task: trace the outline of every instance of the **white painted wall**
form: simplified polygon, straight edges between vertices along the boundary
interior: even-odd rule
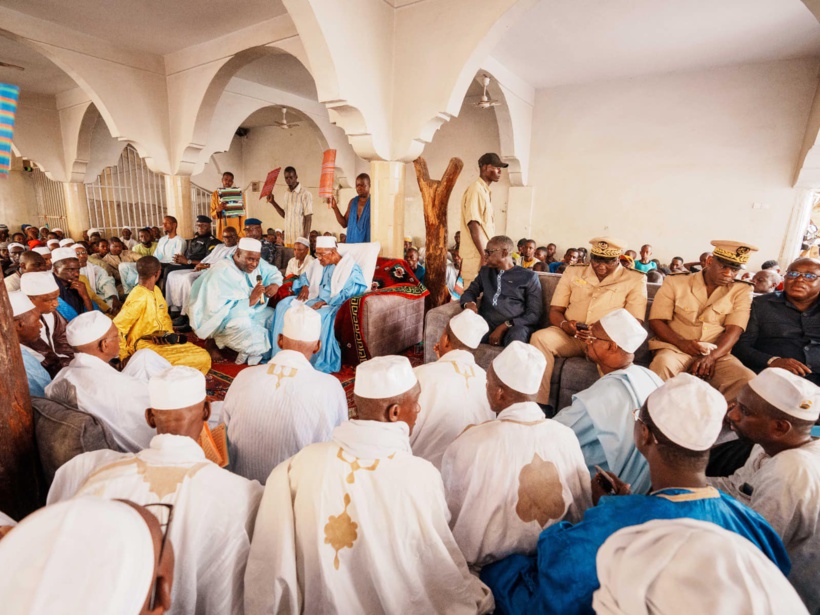
[[[530,179],[535,188],[533,234],[540,245],[552,240],[561,248],[583,245],[592,237],[607,233],[624,239],[634,249],[647,242],[653,244],[656,256],[665,263],[677,254],[693,261],[716,238],[736,239],[756,244],[762,250],[751,259],[753,269],[766,259],[778,257],[797,192],[791,186],[816,85],[818,65],[817,60],[792,60],[706,71],[539,90],[536,95]],[[764,209],[752,209],[753,202],[762,204]]]
[[[11,172],[4,178],[0,178],[0,223],[6,224],[10,230],[10,234],[19,231],[22,224],[37,224],[37,205],[32,174],[23,172],[20,159],[12,156]]]
[[[201,187],[212,190],[220,186],[221,172],[228,171],[235,173],[235,184],[245,190],[252,181],[264,182],[268,172],[277,167],[292,166],[296,168],[301,183],[313,194],[314,212],[312,228],[321,231],[330,231],[337,235],[341,230],[330,208],[318,198],[318,190],[323,148],[314,130],[306,125],[286,131],[275,127],[260,127],[251,129],[246,137],[233,139],[227,152],[214,154],[202,173],[192,177],[192,181]],[[266,200],[258,198],[258,194],[247,192],[248,215],[262,220],[263,228],[284,226],[284,220]],[[283,205],[287,189],[282,171],[274,190],[274,195],[279,203]]]
[[[453,191],[448,206],[448,242],[452,243],[454,234],[460,227],[460,207],[462,195],[469,185],[478,178],[478,159],[485,152],[499,152],[499,132],[494,110],[490,109],[485,110],[477,109],[469,103],[464,103],[458,116],[443,125],[435,135],[432,142],[426,146],[422,154],[427,162],[431,179],[440,179],[448,164],[451,157],[460,157],[465,164]],[[416,245],[424,245],[425,231],[422,200],[413,165],[408,163],[406,170],[405,199],[405,234],[413,236]],[[496,230],[500,234],[505,232],[509,179],[504,171],[501,181],[493,185],[492,190]]]

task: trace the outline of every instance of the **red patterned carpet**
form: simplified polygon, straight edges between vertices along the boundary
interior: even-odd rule
[[[223,401],[228,388],[233,380],[241,370],[245,369],[248,365],[236,365],[234,361],[237,355],[232,351],[226,349],[221,352],[225,357],[225,361],[213,364],[206,380],[207,394],[212,401]],[[350,365],[343,365],[340,372],[333,374],[341,382],[346,394],[349,408],[352,412],[355,408],[353,400],[353,386],[355,378],[355,367]],[[402,354],[408,357],[413,367],[423,364],[423,352],[422,343],[408,349]],[[188,334],[189,341],[201,346],[205,345],[192,334]]]

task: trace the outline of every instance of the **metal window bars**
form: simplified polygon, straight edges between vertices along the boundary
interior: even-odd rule
[[[117,165],[105,168],[94,182],[85,184],[88,206],[89,222],[91,227],[100,229],[104,236],[118,235],[123,226],[130,226],[135,234],[137,229],[147,226],[162,226],[162,221],[166,213],[166,200],[164,175],[152,172],[133,146],[127,145],[121,155]]]
[[[46,226],[50,229],[57,228],[67,229],[67,212],[62,184],[48,178],[46,174],[35,167],[32,174],[37,206],[37,221],[39,227]]]

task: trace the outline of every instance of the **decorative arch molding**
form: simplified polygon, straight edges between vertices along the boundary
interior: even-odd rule
[[[326,110],[320,103],[306,99],[284,91],[234,78],[223,93],[213,117],[210,131],[207,140],[208,145],[201,150],[200,157],[193,174],[199,174],[214,153],[228,151],[237,128],[253,113],[267,107],[286,107],[298,110],[304,117],[304,121],[310,125],[312,136],[316,138],[322,149],[337,149],[336,179],[345,188],[352,187],[352,180],[355,176],[357,159],[343,130],[331,124]]]

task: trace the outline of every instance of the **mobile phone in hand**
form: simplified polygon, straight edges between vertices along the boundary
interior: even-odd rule
[[[617,495],[617,490],[614,482],[603,469],[596,465],[594,466],[598,473],[595,477],[595,479],[608,495]]]
[[[582,331],[586,331],[589,330],[589,325],[585,323],[581,323],[579,322],[575,324],[576,330]]]

